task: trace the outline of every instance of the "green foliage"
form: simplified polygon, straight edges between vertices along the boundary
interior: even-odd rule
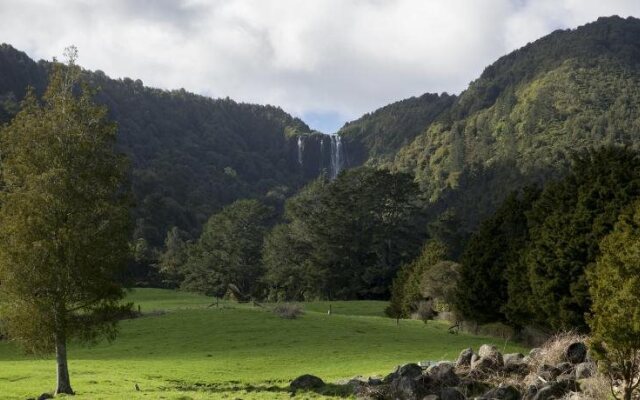
[[[0,151],[2,155],[2,190],[0,200],[0,299],[3,323],[9,337],[21,343],[26,350],[36,353],[58,352],[58,392],[71,392],[66,365],[66,341],[72,338],[91,342],[103,337],[111,339],[116,335],[116,322],[126,308],[119,304],[124,294],[114,279],[126,264],[129,253],[128,241],[131,233],[129,192],[126,185],[127,165],[123,156],[115,152],[116,125],[108,121],[106,109],[92,103],[93,93],[84,82],[79,83],[79,71],[71,58],[68,67],[55,63],[50,83],[41,103],[29,91],[15,119],[0,132]]]
[[[590,302],[585,272],[588,265],[594,262],[599,253],[599,241],[611,231],[620,211],[640,195],[640,157],[637,152],[622,147],[606,147],[601,149],[584,152],[575,156],[571,172],[563,181],[547,185],[529,214],[530,242],[524,262],[529,279],[531,291],[529,310],[535,321],[556,330],[565,329],[586,329],[584,314],[590,307]]]
[[[273,209],[256,200],[238,200],[212,216],[203,228],[203,232],[199,238],[193,245],[189,246],[186,264],[178,269],[184,276],[182,288],[216,296],[223,296],[230,284],[235,285],[243,294],[253,296],[261,296],[260,278],[263,273],[261,258],[261,252],[266,231],[273,219]]]
[[[382,165],[392,161],[397,151],[407,145],[441,114],[449,108],[456,101],[456,96],[445,93],[441,95],[428,93],[421,96],[407,99],[385,106],[354,121],[346,123],[338,133],[343,139],[349,150],[349,156],[353,163],[358,165],[366,161],[371,164]]]
[[[636,201],[632,206],[622,213],[613,231],[604,238],[600,245],[600,254],[594,267],[588,271],[588,279],[592,301],[592,314],[588,321],[591,328],[594,354],[600,359],[600,365],[613,380],[622,379],[623,399],[630,400],[640,384],[640,203]]]
[[[447,248],[440,242],[431,240],[425,244],[419,256],[415,259],[401,268],[392,284],[390,305],[386,312],[390,317],[407,317],[417,310],[418,304],[421,300],[425,300],[421,287],[425,273],[436,264],[447,259]]]
[[[187,244],[184,239],[185,233],[180,231],[178,227],[172,227],[167,233],[164,245],[164,250],[158,258],[158,267],[159,271],[165,279],[165,284],[176,288],[184,279],[182,268],[186,264],[188,255]]]
[[[358,298],[385,298],[388,294],[390,283],[400,265],[414,257],[424,236],[425,229],[419,190],[409,175],[367,168],[359,168],[344,172],[331,182],[321,178],[287,201],[285,215],[287,223],[272,232],[266,242],[264,257],[267,281],[273,297],[294,299],[311,298],[347,299]],[[314,288],[309,287],[314,281]]]
[[[117,149],[130,157],[132,188],[136,206],[134,212],[136,223],[134,239],[144,238],[150,247],[156,249],[161,247],[168,231],[175,226],[196,238],[209,217],[237,199],[259,197],[280,186],[296,190],[312,177],[304,176],[299,170],[295,156],[295,141],[286,135],[310,133],[310,129],[300,120],[275,107],[238,103],[229,99],[211,99],[181,90],[167,91],[147,87],[139,80],[126,79],[113,80],[100,71],[81,71],[85,80],[93,86],[102,89],[95,96],[95,102],[108,106],[110,119],[118,123]],[[15,104],[23,99],[27,85],[35,86],[36,93],[43,93],[52,65],[44,61],[37,63],[8,45],[0,45],[0,124],[7,122],[15,115]],[[149,264],[133,278],[142,281],[149,272]]]
[[[538,196],[539,191],[535,189],[527,189],[520,192],[515,192],[509,195],[493,216],[481,223],[477,231],[468,241],[461,259],[460,279],[454,305],[457,311],[465,318],[481,323],[500,321],[506,321],[503,308],[509,299],[508,290],[509,278],[507,274],[509,267],[518,261],[529,237],[526,214]]]

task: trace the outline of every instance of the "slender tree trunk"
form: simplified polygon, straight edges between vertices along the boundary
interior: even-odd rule
[[[66,336],[62,333],[56,333],[56,344],[55,342],[56,349],[57,375],[57,384],[55,394],[74,394],[70,382],[70,378],[68,368],[67,356],[66,341]]]

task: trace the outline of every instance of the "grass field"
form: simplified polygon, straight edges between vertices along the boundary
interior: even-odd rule
[[[503,348],[506,344],[495,339],[447,334],[446,324],[438,322],[401,321],[399,327],[394,320],[383,317],[384,302],[331,302],[333,314],[327,316],[328,302],[305,303],[305,316],[295,320],[285,320],[260,307],[221,302],[219,308],[209,306],[212,299],[202,296],[174,291],[151,289],[138,289],[129,294],[129,299],[149,314],[141,318],[123,321],[118,339],[112,343],[103,343],[92,347],[70,346],[70,373],[77,399],[290,399],[287,389],[290,380],[304,373],[314,374],[332,383],[358,375],[367,376],[387,374],[398,364],[423,360],[454,359],[461,349],[491,343]],[[55,362],[51,359],[36,359],[25,357],[12,343],[0,343],[0,399],[25,399],[52,390],[55,376]],[[298,394],[295,398],[339,398],[345,395],[338,385],[329,387],[325,394]],[[506,351],[523,351],[519,347],[507,344]]]

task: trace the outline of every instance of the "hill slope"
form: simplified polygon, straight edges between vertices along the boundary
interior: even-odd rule
[[[571,151],[612,143],[636,146],[640,143],[640,20],[633,18],[608,17],[575,29],[557,31],[503,57],[490,66],[447,108],[434,115],[424,110],[421,116],[426,123],[411,142],[399,149],[389,164],[392,169],[412,172],[434,202],[438,213],[448,209],[455,211],[457,224],[464,229],[470,229],[499,203],[509,191],[528,183],[541,181],[562,174],[568,164]],[[361,142],[377,142],[381,136],[389,140],[403,132],[397,125],[380,125],[369,129],[370,138]],[[376,146],[368,145],[369,163],[377,160]],[[405,107],[401,101],[397,113],[411,112],[411,101]],[[347,127],[340,133],[347,137],[353,135]]]
[[[119,148],[132,159],[132,182],[136,201],[137,237],[143,237],[153,245],[160,245],[168,228],[175,225],[194,234],[198,231],[203,221],[222,206],[239,198],[261,196],[272,190],[295,190],[311,177],[302,174],[296,160],[296,144],[293,135],[311,132],[307,125],[276,107],[237,103],[229,99],[213,99],[189,93],[183,90],[167,91],[145,87],[141,81],[128,79],[113,80],[100,71],[85,71],[86,78],[94,85],[101,88],[96,100],[108,106],[111,116],[119,125]],[[9,120],[15,113],[28,85],[35,87],[37,92],[42,92],[47,84],[49,63],[42,61],[36,63],[25,54],[5,44],[0,46],[0,124]]]

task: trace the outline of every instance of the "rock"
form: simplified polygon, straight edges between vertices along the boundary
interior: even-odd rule
[[[512,353],[508,354],[503,355],[503,361],[505,366],[512,364],[520,364],[524,362],[524,355],[520,353]]]
[[[405,377],[416,378],[422,375],[422,369],[418,364],[412,363],[408,363],[410,364],[405,364],[399,367],[396,373],[400,377]]]
[[[421,368],[425,369],[435,364],[437,364],[436,363],[430,360],[424,360],[417,363]]]
[[[497,357],[496,354],[500,354],[496,347],[492,345],[489,345],[485,344],[480,347],[478,351],[478,354],[480,358],[491,357]]]
[[[39,400],[54,399],[54,396],[52,394],[48,393],[43,393],[36,399]]]
[[[561,374],[561,371],[555,367],[547,364],[542,364],[538,369],[537,373],[538,377],[542,378],[545,382],[548,382],[555,381],[557,377]]]
[[[521,396],[520,391],[515,387],[510,385],[508,386],[504,386],[492,389],[482,396],[487,399],[502,400],[520,400]]]
[[[584,343],[580,342],[575,342],[568,346],[565,351],[565,359],[572,364],[578,364],[584,362],[587,356],[587,347]]]
[[[383,383],[388,384],[401,377],[408,377],[415,378],[422,375],[422,368],[418,364],[412,363],[408,363],[398,367],[395,371],[386,376],[383,380]]]
[[[417,383],[415,379],[407,376],[403,376],[405,377],[400,377],[392,382],[390,386],[391,392],[394,399],[401,400],[417,400],[419,397],[419,388]]]
[[[460,383],[457,387],[470,398],[481,395],[491,389],[491,386],[486,383],[467,378],[463,378]]]
[[[573,372],[574,367],[573,364],[572,364],[568,362],[561,362],[555,366],[561,373],[562,374],[569,373]]]
[[[535,395],[531,400],[558,400],[564,397],[565,394],[569,391],[565,384],[561,383],[551,383],[539,389]]]
[[[459,390],[455,388],[450,387],[448,388],[443,388],[440,392],[440,400],[466,400],[466,398]]]
[[[440,363],[428,369],[428,375],[432,380],[432,384],[435,386],[445,387],[456,386],[460,383],[460,379],[456,374],[454,365],[450,363]]]
[[[383,384],[383,380],[378,378],[373,378],[369,377],[367,383],[370,386],[378,386],[382,384]]]
[[[462,352],[460,353],[456,362],[456,367],[468,367],[471,365],[471,361],[474,354],[473,349],[469,348],[462,350]]]
[[[593,376],[597,368],[594,362],[584,362],[583,363],[577,364],[575,368],[575,375],[576,379],[584,379],[589,378]]]
[[[302,390],[317,389],[323,387],[325,384],[321,378],[312,375],[306,374],[293,380],[290,384],[290,388],[293,390]]]
[[[485,371],[491,371],[496,370],[503,367],[504,363],[503,357],[501,353],[499,352],[495,346],[487,345],[482,345],[479,350],[478,353],[479,358],[471,363],[471,368],[480,370]]]
[[[526,362],[526,357],[520,353],[511,353],[503,356],[504,366],[504,372],[511,374],[526,374],[529,370],[529,366]]]

